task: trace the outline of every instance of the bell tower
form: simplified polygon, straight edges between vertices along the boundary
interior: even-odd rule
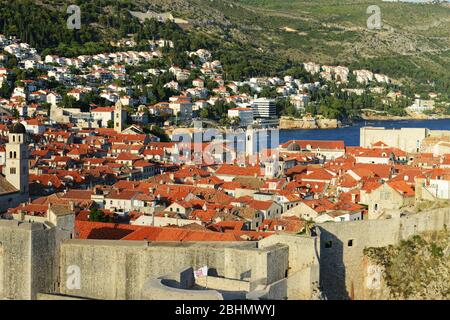
[[[5,178],[12,185],[20,192],[21,197],[28,200],[29,190],[29,183],[28,178],[29,174],[28,151],[28,147],[27,136],[25,128],[22,124],[16,122],[10,130],[8,136],[10,141],[5,145],[6,153]]]
[[[116,103],[114,110],[114,129],[117,133],[121,133],[123,131],[126,120],[127,115],[125,110],[123,110],[123,105],[120,100]]]

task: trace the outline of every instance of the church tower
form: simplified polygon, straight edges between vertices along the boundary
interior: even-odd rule
[[[114,111],[114,129],[117,133],[121,133],[124,129],[125,124],[127,115],[125,110],[123,110],[123,105],[121,101],[120,100],[116,103]]]
[[[28,151],[28,144],[26,131],[24,126],[19,123],[15,123],[8,133],[9,141],[6,145],[6,157],[5,176],[6,180],[18,190],[22,199],[27,200],[29,193],[29,183],[28,178],[29,174]]]
[[[248,126],[246,132],[245,130],[246,136],[246,141],[245,145],[246,155],[247,157],[252,156],[254,156],[257,152],[257,130],[253,129],[253,127],[252,126]]]

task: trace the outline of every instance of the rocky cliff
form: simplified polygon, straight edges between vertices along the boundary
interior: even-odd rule
[[[436,233],[428,233],[414,236],[398,245],[378,248],[366,248],[364,261],[366,290],[365,299],[410,299],[441,300],[450,298],[450,232],[444,231]]]
[[[280,129],[332,129],[337,128],[341,126],[341,121],[334,119],[327,119],[319,118],[305,117],[300,119],[296,118],[286,117],[282,117],[280,120]]]

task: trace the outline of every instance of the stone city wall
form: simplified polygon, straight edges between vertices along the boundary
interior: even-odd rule
[[[37,292],[53,292],[57,286],[57,253],[56,232],[55,228],[49,228],[40,223],[35,223],[21,222],[10,220],[0,220],[0,299],[36,299]]]
[[[319,255],[320,239],[317,237],[290,235],[274,235],[264,239],[259,242],[259,247],[263,248],[277,243],[286,244],[289,248],[289,262],[287,280],[287,295],[288,299],[299,300],[311,299],[319,285]]]
[[[412,215],[400,218],[384,220],[372,220],[322,224],[318,227],[320,234],[320,282],[321,290],[328,299],[364,299],[365,286],[364,249],[368,247],[381,247],[398,244],[402,240],[407,239],[413,235],[429,231],[438,231],[443,230],[450,225],[450,207]]]
[[[150,243],[143,241],[106,241],[84,240],[68,240],[61,245],[61,293],[76,296],[100,299],[139,299],[143,283],[150,278],[157,278],[179,270],[187,266],[192,266],[195,270],[207,265],[210,269],[210,275],[239,280],[243,280],[247,278],[251,281],[274,282],[283,278],[287,268],[287,262],[288,250],[287,246],[278,245],[263,249],[256,249],[257,242],[231,243]],[[66,272],[70,266],[77,266],[80,271],[80,288],[71,289],[67,282],[71,275]]]

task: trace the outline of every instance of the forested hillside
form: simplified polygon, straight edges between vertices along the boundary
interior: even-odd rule
[[[108,41],[133,34],[138,41],[150,38],[171,38],[176,41],[177,51],[200,46],[211,49],[224,64],[228,79],[236,79],[245,76],[272,75],[292,68],[305,61],[312,61],[323,64],[344,65],[354,68],[365,68],[382,73],[411,84],[418,92],[435,91],[446,93],[450,91],[450,8],[444,5],[393,3],[379,1],[321,0],[312,1],[292,0],[106,0],[22,0],[10,1],[0,0],[0,32],[9,35],[15,35],[41,50],[44,54],[51,53],[69,56],[112,50]],[[173,27],[169,30],[156,30],[151,26],[141,24],[138,19],[129,14],[129,10],[142,11],[171,12],[174,16],[189,20],[189,25],[185,28]],[[68,3],[81,6],[82,16],[82,30],[67,30],[66,25]],[[369,30],[365,24],[369,16],[366,12],[368,5],[380,5],[383,25],[382,30]]]

